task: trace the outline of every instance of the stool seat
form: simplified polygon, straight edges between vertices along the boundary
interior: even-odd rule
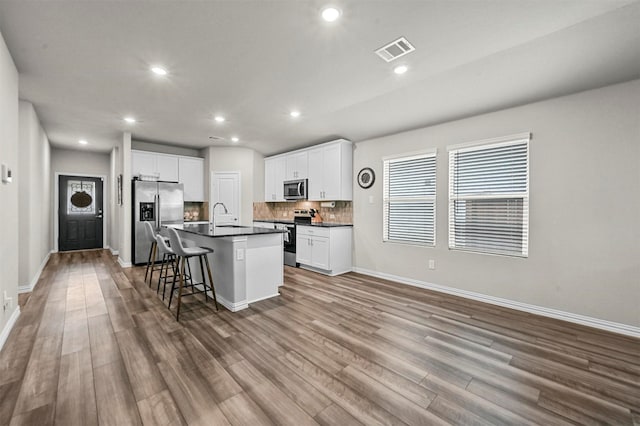
[[[191,257],[205,255],[213,252],[213,250],[205,247],[183,247],[183,256],[187,257]]]

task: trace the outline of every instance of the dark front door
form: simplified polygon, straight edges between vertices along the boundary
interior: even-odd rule
[[[59,183],[59,251],[65,251],[103,248],[103,182],[101,178],[60,175]]]

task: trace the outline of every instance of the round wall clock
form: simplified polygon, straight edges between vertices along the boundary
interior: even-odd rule
[[[371,168],[367,167],[360,170],[358,174],[357,179],[359,186],[364,189],[370,188],[373,184],[375,180],[375,173]]]

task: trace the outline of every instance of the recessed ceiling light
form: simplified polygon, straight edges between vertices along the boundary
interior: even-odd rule
[[[296,118],[300,116],[300,112],[296,110],[294,110],[290,112],[290,116],[294,118]]]
[[[405,65],[400,65],[394,68],[394,73],[401,75],[402,74],[406,73],[406,72],[408,69],[409,68]]]
[[[234,136],[234,137],[231,138],[231,141],[235,143],[239,142],[239,138]]]
[[[135,118],[131,117],[124,117],[124,121],[130,124],[136,123],[137,120]]]
[[[216,122],[221,123],[225,121],[225,118],[222,116],[215,116],[214,119]]]
[[[325,21],[329,22],[333,22],[337,20],[340,16],[340,10],[334,7],[326,7],[326,8],[322,10],[322,17]]]
[[[82,139],[77,142],[82,145],[86,145],[88,144],[87,140]]]
[[[151,66],[151,71],[156,74],[162,76],[167,75],[167,71],[163,68],[158,66],[153,66],[152,68]]]

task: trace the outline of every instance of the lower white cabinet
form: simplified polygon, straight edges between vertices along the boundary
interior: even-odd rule
[[[352,227],[347,226],[341,227],[296,226],[296,262],[309,269],[332,276],[352,271]]]

